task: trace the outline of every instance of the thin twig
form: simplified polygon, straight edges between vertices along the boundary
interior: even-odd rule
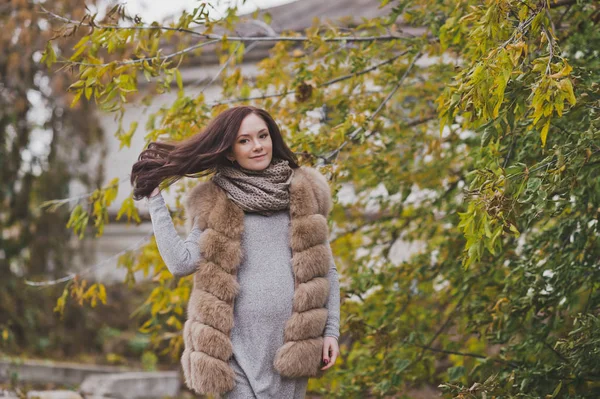
[[[386,104],[396,92],[403,83],[406,78],[413,67],[417,59],[421,57],[422,53],[419,51],[415,56],[407,69],[396,85],[391,91],[388,95],[380,104],[373,114],[370,115],[365,122],[365,123],[370,121],[374,119],[377,114],[381,111]],[[364,124],[354,130],[344,142],[337,148],[330,153],[325,159],[326,159],[325,163],[330,163],[332,159],[336,158],[343,148],[351,141],[364,129]]]
[[[236,54],[242,43],[240,42],[232,53],[226,61],[221,67],[215,76],[207,83],[203,87],[199,93],[203,93],[209,86],[213,84],[216,79],[218,78],[228,65],[233,58],[234,55]],[[259,26],[265,30],[269,36],[276,36],[277,34],[275,30],[269,25],[263,21],[257,20],[250,20],[250,22]],[[245,48],[243,55],[245,55],[255,47],[258,43],[253,41],[249,46]],[[199,80],[194,83],[194,85],[200,84],[201,80]]]
[[[562,22],[567,13],[569,12],[572,6],[573,5],[568,5],[564,12],[561,15],[556,25],[558,30],[559,29],[560,29],[562,25]]]
[[[77,276],[80,276],[88,273],[93,270],[97,269],[103,266],[112,260],[116,259],[121,256],[131,251],[134,251],[140,248],[154,234],[153,230],[144,236],[144,237],[125,249],[100,262],[81,271],[76,273],[72,273],[62,278],[54,280],[46,281],[34,282],[36,281],[25,280],[25,284],[30,285],[28,286],[45,287],[55,285],[71,280]]]
[[[548,62],[546,68],[546,72],[545,70],[546,75],[550,75],[552,73],[551,68],[551,64],[554,57],[554,39],[551,34],[548,30],[545,25],[542,25],[542,29],[548,40],[549,56]]]
[[[569,6],[577,3],[577,0],[560,0],[553,3],[551,1],[550,4],[552,8],[556,8],[561,7],[567,5]]]
[[[380,67],[391,63],[403,55],[404,55],[410,50],[407,50],[402,53],[363,70],[358,72],[341,76],[320,84],[315,87],[318,88],[322,88],[358,76],[368,73]],[[241,102],[266,99],[276,97],[284,97],[290,95],[295,94],[296,90],[290,90],[286,91],[262,95],[251,96],[243,98],[237,98],[213,102],[206,105],[210,107]]]
[[[46,201],[37,208],[45,208],[50,207],[54,209],[68,203],[79,201],[83,199],[88,198],[94,194],[96,190],[94,191],[72,197],[62,199],[58,199]],[[124,182],[129,180],[129,177],[125,177],[120,180],[117,184],[106,186],[101,189],[108,189],[118,187]]]
[[[409,49],[403,52],[380,63],[358,72],[342,76],[328,81],[316,87],[321,87],[326,86],[354,77],[363,75],[381,67],[382,66],[389,64],[393,62],[402,56],[407,54],[411,50]]]
[[[42,10],[49,15],[64,22],[79,26],[92,27],[97,29],[116,30],[165,30],[181,32],[190,34],[208,39],[248,42],[258,41],[261,42],[286,41],[303,42],[313,40],[306,36],[231,36],[208,33],[203,33],[183,28],[173,28],[160,25],[156,26],[134,26],[128,27],[85,23],[67,18],[54,13],[41,6]],[[394,35],[382,35],[380,36],[348,36],[322,37],[321,40],[327,42],[358,42],[389,41],[413,38]]]
[[[230,62],[236,54],[240,47],[242,43],[238,43],[234,50],[212,78],[210,81],[205,84],[200,91],[202,94],[208,87],[214,83],[214,82],[221,74],[227,67]],[[253,43],[244,51],[244,55],[248,51],[254,47],[255,43]],[[193,84],[194,86],[200,83],[203,80],[198,80]]]
[[[500,46],[501,47],[496,50],[500,50],[503,49],[514,40],[517,34],[517,33],[525,31],[533,21],[536,18],[534,17],[538,14],[531,16],[527,19],[526,20],[519,23],[519,25],[511,35],[511,37]]]
[[[168,27],[160,25],[149,25],[151,26],[143,25],[136,25],[128,27],[112,25],[103,25],[87,23],[80,21],[70,19],[57,14],[50,11],[43,6],[39,5],[42,11],[55,19],[68,23],[80,26],[90,27],[94,28],[110,30],[123,30],[127,29],[136,30],[160,30],[181,32],[199,36],[205,36],[199,32],[192,30],[184,28],[178,28]]]
[[[488,359],[498,363],[511,365],[513,367],[517,367],[520,366],[516,363],[501,359],[495,358],[489,358],[488,356],[470,353],[454,351],[450,350],[439,349],[418,344],[414,343],[405,343],[411,345],[427,350],[435,352],[466,357],[472,357],[482,359]]]
[[[152,61],[158,59],[163,61],[163,62],[171,58],[188,53],[208,45],[213,44],[220,42],[220,40],[212,40],[200,43],[186,48],[171,54],[169,54],[163,57],[158,56],[154,57],[148,57],[131,60],[121,61],[115,61],[107,63],[97,64],[83,62],[71,61],[57,61],[57,63],[64,63],[70,65],[78,65],[87,66],[102,67],[110,65],[130,65],[137,64],[141,63],[145,61]]]
[[[454,308],[450,313],[440,328],[436,332],[432,338],[429,341],[426,346],[429,347],[433,344],[438,337],[447,327],[453,319],[454,315],[460,310],[463,302],[466,298],[470,292],[472,285],[468,285],[467,289],[466,289]],[[420,354],[415,362],[417,362],[421,360],[424,354],[424,349]]]
[[[556,27],[553,21],[550,13],[548,8],[545,8],[545,12],[547,17],[550,22],[550,23],[552,30],[553,33],[556,32]]]
[[[205,84],[199,93],[203,93],[206,89],[206,88],[210,87],[226,68],[237,52],[240,47],[242,43],[240,41],[236,47],[236,49],[231,53],[229,57],[226,61],[220,68],[210,81]],[[244,49],[243,55],[245,55],[255,47],[258,43],[254,42]],[[193,84],[194,86],[200,84],[201,80],[199,79]]]

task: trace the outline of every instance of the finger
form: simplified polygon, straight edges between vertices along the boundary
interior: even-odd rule
[[[327,363],[321,370],[325,370],[332,367],[335,363],[338,355],[338,352],[334,349],[332,347],[332,353],[331,357]]]
[[[325,370],[331,367],[332,365],[332,363],[330,363],[321,368],[321,370]]]
[[[338,352],[337,351],[333,351],[332,357],[330,359],[328,365],[332,365],[335,364],[336,361],[338,356]]]
[[[323,348],[323,361],[329,361],[330,358],[329,357],[330,344],[328,343],[324,343]]]
[[[333,366],[334,362],[333,361],[329,361],[328,364],[321,368],[321,370],[325,370],[328,369]]]

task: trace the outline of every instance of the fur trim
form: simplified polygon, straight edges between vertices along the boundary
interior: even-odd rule
[[[203,231],[200,237],[200,245],[202,257],[206,260],[217,264],[228,273],[236,273],[238,265],[240,264],[243,256],[240,243],[233,240],[211,228],[208,228]]]
[[[230,304],[232,304],[239,291],[239,284],[235,276],[230,274],[218,265],[211,262],[205,262],[201,268],[196,273],[194,277],[194,283],[197,287],[206,291],[214,295],[219,299]]]
[[[213,185],[208,181],[204,181],[198,183],[191,191],[184,201],[184,205],[186,210],[186,214],[187,220],[191,220],[195,217],[198,217],[197,224],[201,230],[206,229],[207,221],[203,216],[208,214],[213,206],[207,201],[212,197],[219,194],[211,186]]]
[[[308,249],[294,254],[292,258],[292,264],[296,282],[299,283],[303,283],[309,280],[315,276],[326,276],[330,267],[330,260],[331,256],[328,246],[324,244],[320,244]]]
[[[188,311],[189,319],[210,325],[226,334],[230,334],[231,329],[233,328],[233,307],[229,304],[219,299],[213,295],[201,289],[194,289],[191,294],[188,305]]]
[[[291,227],[291,239],[290,244],[293,251],[298,252],[304,251],[309,248],[327,242],[328,238],[328,227],[326,218],[319,214],[318,214],[292,219],[290,229]]]
[[[195,351],[204,352],[210,356],[226,361],[232,356],[232,346],[228,336],[227,336],[220,331],[208,325],[191,320],[187,320],[184,325],[183,335],[186,347],[191,348]]]
[[[328,314],[328,310],[325,308],[316,308],[307,311],[293,313],[289,320],[286,323],[284,331],[284,337],[285,341],[298,341],[321,336],[326,324]]]
[[[329,280],[325,277],[317,277],[305,283],[299,284],[296,288],[293,300],[293,312],[304,312],[311,309],[323,307],[327,302],[329,294]]]
[[[276,353],[274,366],[280,374],[291,378],[304,377],[314,377],[318,375],[323,351],[323,337],[318,337],[310,339],[297,341],[291,341],[283,345]]]
[[[211,395],[215,395],[232,390],[235,383],[235,374],[228,363],[210,356],[202,352],[196,351],[192,351],[186,348],[182,356],[181,361],[184,372],[185,382],[187,386],[197,392],[201,392]]]
[[[306,178],[310,180],[313,186],[313,192],[318,205],[318,213],[326,217],[328,216],[332,209],[333,205],[330,187],[325,177],[319,172],[316,169],[308,167],[300,167],[306,175]]]
[[[188,319],[183,327],[185,349],[181,359],[186,386],[200,394],[221,394],[233,389],[235,374],[229,363],[232,353],[230,334],[233,327],[233,304],[239,292],[239,284],[236,277],[238,268],[244,257],[241,242],[244,225],[244,211],[226,196],[226,192],[210,181],[199,183],[191,192],[185,202],[187,218],[195,221],[202,231],[199,243],[202,256],[194,280],[194,285],[188,304]],[[320,370],[324,331],[329,310],[325,307],[329,293],[329,282],[326,276],[333,258],[328,246],[328,232],[327,217],[332,207],[331,193],[326,180],[317,170],[306,167],[295,168],[290,187],[290,244],[295,285],[291,316],[287,321],[282,332],[285,343],[276,353],[273,364],[276,370],[284,377],[313,377],[321,375]]]

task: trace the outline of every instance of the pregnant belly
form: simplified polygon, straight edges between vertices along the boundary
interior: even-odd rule
[[[260,278],[249,278],[241,273],[237,276],[240,284],[240,291],[235,301],[234,310],[235,318],[250,319],[259,322],[271,323],[276,321],[287,320],[292,313],[292,303],[294,295],[294,285],[292,273],[279,273],[271,272],[270,274],[261,276]]]
[[[292,304],[294,291],[292,277],[286,278],[272,278],[261,281],[240,281],[240,292],[235,302],[234,309],[234,313],[235,319],[241,322],[243,319],[245,323],[283,323],[291,316],[292,310]]]

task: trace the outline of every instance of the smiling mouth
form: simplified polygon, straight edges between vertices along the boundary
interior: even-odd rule
[[[253,157],[251,157],[251,159],[255,159],[264,157],[266,154],[264,154],[259,156]]]

